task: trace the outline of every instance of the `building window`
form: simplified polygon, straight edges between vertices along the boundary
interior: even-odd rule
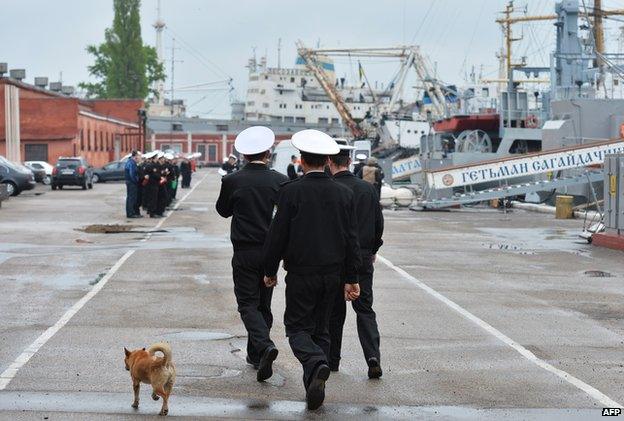
[[[304,123],[306,122],[305,117],[296,117],[296,123]]]
[[[294,121],[294,117],[290,116],[284,116],[284,122],[293,123]]]
[[[91,151],[91,131],[89,128],[87,131],[87,151]]]
[[[338,125],[339,123],[339,119],[337,118],[332,118],[331,123],[333,125]]]
[[[269,104],[267,103],[263,103],[263,108],[269,108]]]
[[[255,101],[248,101],[247,104],[249,106],[253,106],[255,105]]]
[[[222,124],[217,124],[216,126],[216,130],[219,131],[223,131],[227,132],[229,129],[228,125]]]
[[[208,147],[208,154],[207,161],[210,162],[216,162],[217,160],[217,145],[213,144],[209,144]]]
[[[80,151],[83,151],[84,149],[84,130],[82,127],[80,130]]]
[[[183,129],[183,128],[181,123],[172,123],[172,131],[182,131]]]
[[[290,80],[291,83],[294,83],[295,82],[295,78],[293,77],[291,77]]]
[[[318,123],[321,124],[328,124],[328,118],[320,118],[322,117],[318,118]]]
[[[104,141],[104,136],[102,131],[100,131],[100,141],[99,148],[100,146],[100,151],[104,151],[105,150]]]

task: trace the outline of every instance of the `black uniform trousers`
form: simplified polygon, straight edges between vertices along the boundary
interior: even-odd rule
[[[362,255],[362,266],[358,274],[360,289],[360,297],[351,303],[356,315],[356,321],[359,340],[366,360],[374,357],[380,360],[380,336],[376,319],[376,315],[372,308],[373,302],[373,290],[372,292],[374,267],[372,261],[372,254]],[[344,294],[341,290],[340,293],[335,295],[335,301],[331,318],[330,319],[330,330],[331,342],[329,359],[330,358],[330,367],[338,367],[341,356],[341,347],[343,332],[343,328],[346,316],[346,303],[344,298]]]
[[[327,365],[330,347],[329,322],[335,297],[342,288],[342,283],[339,271],[327,274],[301,274],[289,272],[286,277],[286,308],[284,318],[285,329],[292,351],[303,367],[303,380],[306,390],[317,366],[322,363]]]
[[[154,215],[158,213],[158,195],[159,187],[157,182],[150,181],[144,188],[143,193],[144,191],[144,203],[149,215]]]
[[[271,304],[273,288],[267,288],[264,284],[264,272],[262,246],[259,247],[245,250],[236,250],[232,259],[234,290],[241,318],[248,333],[247,354],[250,360],[255,364],[259,364],[261,356],[267,347],[275,345],[270,338],[270,331],[273,321],[271,310]]]

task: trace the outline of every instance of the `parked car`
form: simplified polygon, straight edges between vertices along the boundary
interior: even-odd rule
[[[93,169],[93,182],[96,183],[100,182],[113,181],[124,180],[125,176],[124,171],[125,161],[114,161],[107,164],[100,168]]]
[[[16,196],[25,190],[30,190],[34,188],[36,184],[33,173],[29,170],[21,165],[16,164],[9,161],[0,155],[0,182],[7,186],[8,194],[12,196]]]
[[[39,182],[43,183],[44,180],[46,176],[45,170],[42,168],[36,168],[32,166],[25,163],[23,166],[32,172],[34,176],[35,182]]]
[[[93,188],[93,169],[83,157],[60,157],[58,160],[56,165],[53,170],[51,185],[52,190],[61,189],[66,185],[81,186],[84,190]]]
[[[33,168],[38,170],[43,169],[45,172],[45,176],[43,180],[43,184],[48,185],[51,183],[52,176],[52,172],[54,167],[47,162],[43,161],[25,161],[25,165],[33,169]]]

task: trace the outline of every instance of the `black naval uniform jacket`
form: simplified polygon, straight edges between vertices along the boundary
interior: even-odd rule
[[[354,193],[355,209],[357,218],[358,230],[358,237],[362,255],[375,255],[383,243],[382,237],[384,228],[384,221],[382,211],[375,187],[371,184],[357,177],[349,171],[343,171],[335,174],[333,179],[337,182],[349,188]]]
[[[257,163],[248,163],[241,170],[223,177],[220,194],[216,204],[216,210],[223,218],[233,216],[231,227],[231,240],[235,251],[263,246],[270,224],[277,198],[280,185],[289,180],[286,176],[268,168],[266,165]]]
[[[280,191],[276,214],[271,224],[264,249],[265,275],[274,277],[278,270],[279,263],[283,258],[286,271],[299,274],[320,273],[345,273],[345,280],[350,283],[357,283],[357,273],[361,263],[359,245],[357,235],[357,224],[352,192],[332,179],[323,172],[311,172],[298,179],[285,184]]]

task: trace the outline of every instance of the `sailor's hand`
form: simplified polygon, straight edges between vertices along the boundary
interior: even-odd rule
[[[273,287],[277,285],[277,276],[273,276],[269,277],[270,276],[265,276],[264,279],[264,283],[267,288],[269,288]]]
[[[358,283],[352,284],[346,283],[344,287],[345,300],[348,301],[353,301],[359,298],[360,294],[360,288]]]
[[[376,259],[377,257],[375,253],[373,256],[372,254],[371,261],[373,263],[377,262],[376,261]]]

